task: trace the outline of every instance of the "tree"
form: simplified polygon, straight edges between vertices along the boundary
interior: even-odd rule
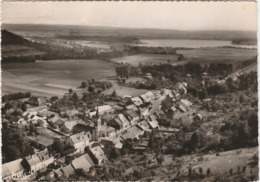
[[[57,96],[53,96],[50,98],[50,102],[53,103],[57,101],[58,99],[58,97]]]
[[[81,88],[86,88],[88,84],[86,83],[88,82],[84,81],[81,83]]]
[[[116,91],[114,90],[111,95],[112,97],[116,97],[117,95]]]
[[[229,171],[231,177],[232,173],[233,175],[233,171],[232,167]]]
[[[93,93],[95,89],[93,88],[95,87],[90,86],[88,89],[89,92],[92,93]]]
[[[65,147],[64,143],[59,140],[60,139],[55,139],[52,145],[53,148],[55,152],[59,153],[63,151]]]
[[[238,166],[237,169],[237,173],[240,173],[240,166]]]
[[[69,91],[70,94],[74,91],[70,88]]]
[[[211,172],[210,168],[208,168],[207,171],[207,175],[209,176]]]
[[[23,103],[22,102],[21,109],[24,113],[27,109],[27,107],[25,103]]]
[[[157,161],[160,166],[162,164],[164,160],[164,156],[161,154],[159,154],[156,158]]]
[[[200,166],[199,171],[202,176],[203,174],[203,170]]]
[[[110,153],[110,158],[115,159],[119,157],[120,157],[120,152],[115,148],[113,148]]]
[[[244,166],[242,170],[243,170],[243,172],[244,174],[246,170],[246,166]]]
[[[21,156],[20,152],[19,148],[18,148],[14,145],[9,145],[8,147],[7,145],[8,157],[9,160],[14,160],[20,158],[20,154]]]

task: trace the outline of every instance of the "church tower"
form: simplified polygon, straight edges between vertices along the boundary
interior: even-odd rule
[[[98,141],[99,137],[100,130],[101,124],[101,119],[99,115],[99,111],[97,106],[96,115],[94,119],[95,121],[95,126],[93,130],[93,139],[94,141]]]

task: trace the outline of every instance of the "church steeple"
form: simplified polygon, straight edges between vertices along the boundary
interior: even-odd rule
[[[99,117],[99,110],[97,105],[96,116],[97,120]]]

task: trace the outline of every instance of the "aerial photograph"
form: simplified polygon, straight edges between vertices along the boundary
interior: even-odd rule
[[[33,2],[1,2],[1,130],[2,138],[1,157],[1,181],[8,181],[210,181],[255,181],[259,180],[258,153],[258,93],[257,70],[257,3],[252,1],[228,2],[206,2],[166,1],[162,2],[142,1],[119,2],[107,1]]]

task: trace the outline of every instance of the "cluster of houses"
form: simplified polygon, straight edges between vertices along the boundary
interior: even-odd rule
[[[178,132],[178,128],[169,128],[158,125],[162,119],[170,119],[173,121],[202,120],[201,114],[186,114],[194,112],[191,110],[192,103],[188,100],[181,97],[187,93],[187,83],[179,83],[174,90],[165,89],[152,92],[148,92],[137,97],[125,96],[122,104],[125,107],[120,107],[120,113],[114,105],[105,105],[96,107],[94,112],[86,111],[84,114],[88,116],[88,121],[81,120],[77,117],[78,111],[74,109],[73,112],[67,112],[63,114],[69,113],[69,118],[65,119],[55,113],[48,110],[46,106],[41,106],[29,109],[25,112],[18,122],[21,126],[29,123],[38,124],[46,131],[48,132],[44,134],[40,132],[38,136],[31,139],[46,147],[51,144],[57,138],[64,143],[65,146],[72,146],[74,150],[68,156],[80,156],[75,158],[69,163],[64,163],[58,168],[49,173],[48,176],[51,180],[60,176],[67,177],[72,174],[78,169],[89,170],[91,166],[103,164],[107,159],[104,150],[108,147],[114,147],[120,149],[123,147],[123,143],[129,140],[133,140],[140,141],[132,148],[135,150],[145,150],[148,145],[149,139],[139,140],[145,133],[149,133],[155,130],[162,132]],[[2,165],[2,176],[3,180],[20,179],[26,179],[26,174],[33,174],[47,167],[48,165],[56,163],[58,156],[53,156],[45,149],[30,156],[7,163]],[[45,140],[51,140],[51,142],[45,142]],[[51,132],[54,134],[52,138]]]
[[[80,169],[87,171],[93,166],[97,165],[101,165],[107,161],[107,157],[105,156],[104,152],[99,145],[92,144],[88,146],[87,151],[76,151],[82,154],[78,157],[74,157],[69,163],[65,163],[64,160],[67,157],[58,158],[50,154],[47,149],[38,152],[32,155],[26,157],[22,159],[18,159],[14,161],[9,162],[2,165],[2,181],[25,180],[31,180],[36,178],[37,172],[46,172],[46,169],[52,165],[52,170],[42,179],[56,180],[60,177],[68,178],[70,175],[75,173],[75,170]],[[81,142],[77,142],[78,145],[82,145],[87,146]],[[81,146],[77,147],[81,149]]]

